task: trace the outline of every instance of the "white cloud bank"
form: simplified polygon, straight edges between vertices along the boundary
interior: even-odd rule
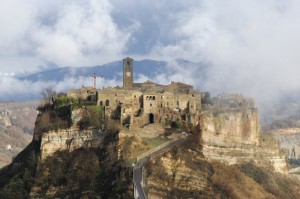
[[[279,97],[283,92],[295,92],[300,90],[300,82],[298,77],[300,73],[300,28],[299,24],[300,20],[300,2],[295,0],[269,0],[265,1],[253,0],[247,0],[243,1],[235,0],[224,1],[210,0],[189,8],[182,10],[175,15],[170,17],[168,20],[174,22],[169,32],[170,43],[159,43],[153,48],[152,53],[155,57],[178,57],[196,61],[205,61],[211,65],[209,76],[209,81],[204,85],[198,85],[207,90],[233,92],[241,92],[249,96],[253,96],[260,100],[268,100]],[[195,79],[195,75],[192,73],[189,75]]]
[[[2,74],[37,69],[29,64],[42,65],[46,61],[55,63],[59,65],[85,65],[100,64],[108,61],[117,60],[130,54],[134,59],[153,58],[160,60],[171,60],[177,58],[181,58],[197,62],[204,62],[210,65],[207,82],[203,84],[198,80],[201,75],[199,67],[191,66],[182,66],[171,63],[175,70],[174,74],[169,75],[161,74],[155,79],[167,84],[170,80],[183,81],[195,85],[202,90],[217,92],[239,92],[245,95],[255,97],[260,103],[279,98],[284,94],[300,91],[300,82],[298,78],[300,71],[300,57],[298,53],[300,49],[300,2],[295,0],[229,0],[225,1],[213,0],[170,1],[164,0],[153,2],[128,0],[123,2],[115,0],[109,1],[105,0],[97,1],[72,0],[68,1],[58,0],[29,0],[25,2],[20,0],[0,1],[0,25],[2,30],[0,34],[0,65]],[[6,90],[1,83],[0,91]],[[24,60],[24,65],[18,60]]]
[[[48,0],[44,1],[32,0],[25,1],[17,0],[11,0],[9,1],[0,1],[0,57],[1,71],[8,72],[19,70],[35,70],[38,64],[43,65],[43,62],[50,62],[55,63],[61,66],[70,65],[87,65],[109,61],[119,56],[126,48],[126,44],[130,37],[132,29],[130,26],[121,30],[113,20],[111,16],[112,5],[106,0],[91,0],[87,1],[81,0],[71,0],[67,1],[61,0]],[[14,61],[21,59],[28,60],[33,58],[32,62],[24,63]]]

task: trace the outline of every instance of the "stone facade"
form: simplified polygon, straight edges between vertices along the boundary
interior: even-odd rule
[[[96,101],[97,90],[96,89],[92,87],[87,87],[83,86],[79,89],[72,89],[68,92],[68,96],[71,97],[75,98],[79,98],[86,101]]]
[[[128,89],[132,89],[133,87],[133,59],[132,59],[128,57],[124,59],[123,60],[123,88]]]
[[[177,119],[180,120],[184,120],[189,123],[194,123],[197,116],[201,108],[201,93],[193,88],[191,85],[177,82],[172,82],[168,85],[160,85],[148,80],[143,83],[135,83],[133,80],[133,59],[129,58],[125,58],[123,61],[123,87],[116,87],[114,88],[110,87],[98,90],[98,98],[97,105],[104,107],[106,113],[109,117],[120,119],[120,123],[131,128],[137,128],[150,123],[165,123],[165,121]]]

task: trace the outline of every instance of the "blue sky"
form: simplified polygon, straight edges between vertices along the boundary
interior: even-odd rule
[[[4,95],[12,89],[23,90],[24,82],[15,82],[13,75],[21,73],[38,71],[55,66],[80,66],[97,65],[121,59],[130,56],[138,60],[145,59],[165,60],[169,61],[178,58],[185,59],[196,62],[205,62],[210,64],[210,80],[204,85],[195,85],[204,90],[232,92],[236,92],[259,99],[276,99],[283,92],[297,92],[300,87],[299,75],[300,51],[300,2],[295,0],[228,0],[224,1],[212,0],[167,1],[167,0],[154,1],[82,0],[11,0],[9,1],[0,1],[0,92]],[[193,82],[199,74],[195,74],[197,67],[189,71],[183,71],[179,66],[177,72],[174,76],[184,76]]]

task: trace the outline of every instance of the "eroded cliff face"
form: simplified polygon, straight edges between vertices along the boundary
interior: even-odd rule
[[[288,159],[293,160],[299,160],[300,158],[300,128],[289,128],[287,129],[282,129],[271,132],[271,135],[278,141],[280,148],[282,148],[286,154]]]
[[[281,153],[280,149],[275,141],[272,141],[272,138],[262,138],[260,134],[258,114],[258,110],[251,108],[246,108],[232,109],[228,108],[221,111],[207,111],[203,113],[200,122],[202,138],[203,153],[207,158],[222,161],[231,164],[237,164],[237,163],[253,161],[259,164],[268,164],[273,167],[277,171],[283,173],[287,173],[287,166],[285,154]]]
[[[66,151],[64,150],[71,152],[77,149],[82,148],[96,148],[102,146],[103,144],[104,139],[107,133],[107,132],[97,129],[93,129],[81,130],[77,128],[71,128],[69,129],[64,129],[57,131],[50,131],[46,133],[43,134],[41,140],[41,156],[42,160],[52,155],[56,152],[61,151]]]
[[[247,109],[235,110],[227,109],[229,110],[218,111],[220,112],[207,111],[203,113],[201,117],[202,137],[204,143],[210,145],[215,145],[221,147],[238,147],[244,145],[258,145],[259,141],[259,130],[258,113],[256,109]]]
[[[280,173],[271,171],[269,167],[261,167],[252,161],[246,162],[241,162],[238,164],[230,165],[211,160],[202,155],[201,151],[195,150],[189,147],[188,143],[183,143],[182,146],[178,146],[161,156],[153,158],[147,163],[147,177],[146,190],[149,199],[180,198],[271,198],[297,198],[300,192],[299,184]],[[247,157],[247,152],[243,151]],[[229,156],[233,157],[231,152]]]
[[[125,197],[133,194],[128,190],[131,184],[132,174],[131,167],[127,167],[125,161],[120,158],[120,142],[124,142],[125,137],[120,138],[118,129],[114,122],[105,120],[94,121],[93,127],[89,124],[89,120],[94,119],[91,112],[87,115],[82,114],[88,111],[84,109],[74,112],[72,119],[73,123],[68,125],[63,121],[55,119],[54,124],[65,127],[54,130],[44,130],[52,126],[47,125],[46,121],[48,121],[47,113],[40,115],[37,119],[35,131],[33,140],[40,143],[39,152],[39,158],[35,172],[34,183],[30,191],[30,198],[110,198]],[[86,117],[85,123],[82,122],[84,117]]]

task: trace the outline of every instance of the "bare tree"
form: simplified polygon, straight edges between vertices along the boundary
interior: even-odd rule
[[[54,95],[55,97],[56,93],[51,87],[46,87],[48,88],[44,88],[46,89],[41,91],[41,95],[43,96],[43,100],[45,104],[52,104],[54,100]]]

